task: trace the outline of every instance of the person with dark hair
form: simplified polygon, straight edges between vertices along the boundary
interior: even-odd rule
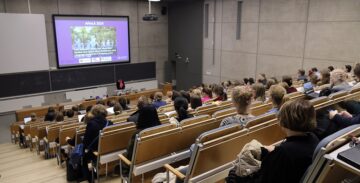
[[[206,102],[212,99],[212,91],[208,88],[203,88],[202,91],[202,97],[201,99],[202,103]]]
[[[309,101],[300,99],[300,100],[291,101],[284,104],[283,105],[280,110],[278,116],[279,123],[286,135],[286,141],[283,141],[279,146],[265,146],[261,147],[261,154],[262,160],[260,169],[257,173],[258,182],[299,182],[305,172],[312,162],[313,153],[319,141],[317,137],[311,132],[316,127],[315,110]]]
[[[254,78],[249,78],[248,83],[248,85],[253,85],[255,82]]]
[[[286,90],[288,94],[290,93],[297,92],[297,89],[296,88],[292,86],[292,78],[289,76],[283,76],[282,81],[283,82],[284,82],[288,85],[288,89],[287,87]]]
[[[216,85],[215,85],[213,89],[213,91],[212,91],[215,96],[213,97],[215,98],[214,101],[226,101],[227,99],[227,95],[224,90],[222,86]]]
[[[351,73],[352,67],[351,65],[345,65],[345,72],[347,73]]]
[[[139,112],[141,109],[142,108],[147,105],[149,105],[149,101],[148,97],[147,97],[143,95],[144,96],[141,96],[139,97],[137,105],[138,109],[137,111],[130,115],[128,119],[127,120],[128,122],[132,122],[137,123],[138,121],[139,116]]]
[[[353,73],[356,78],[356,79],[358,83],[353,86],[355,87],[360,87],[360,81],[359,83],[360,79],[360,63],[357,63],[354,68]]]
[[[78,115],[80,110],[80,106],[83,105],[81,103],[79,107],[78,105],[71,106],[73,107],[71,109],[74,113],[74,115]],[[82,107],[83,107],[84,106],[82,106]]]
[[[139,118],[137,123],[136,124],[136,131],[132,136],[128,144],[127,149],[124,155],[124,156],[128,158],[131,162],[133,153],[136,135],[140,133],[143,130],[160,125],[161,125],[156,108],[152,105],[144,105],[139,111]],[[129,167],[123,164],[123,174],[127,174],[129,170]],[[115,172],[120,172],[119,166],[115,166]]]
[[[332,66],[328,66],[329,73],[330,71],[331,73],[334,69],[334,67]]]
[[[181,93],[175,90],[173,90],[172,97],[172,101],[175,101],[176,98],[181,96]]]
[[[183,98],[187,99],[188,103],[190,102],[190,96],[189,92],[182,90],[180,91],[181,97],[185,97]]]
[[[55,122],[63,122],[64,120],[64,116],[62,112],[56,112],[55,115]]]
[[[257,82],[262,84],[265,85],[266,85],[267,81],[266,75],[263,73],[259,74],[258,77]]]
[[[173,117],[169,119],[170,123],[176,124],[181,123],[182,120],[193,117],[193,115],[189,114],[187,110],[188,110],[188,100],[183,97],[179,97],[175,99],[174,103],[174,107],[177,114],[177,117]]]
[[[299,69],[298,72],[298,79],[296,80],[301,81],[303,81],[305,84],[308,80],[307,77],[305,73],[305,70],[303,69]]]
[[[121,105],[122,109],[125,110],[129,110],[130,109],[127,104],[127,99],[125,97],[121,96],[120,96],[118,100],[120,105]]]
[[[249,81],[249,79],[247,78],[243,78],[244,84],[247,85],[248,85]]]
[[[193,110],[194,110],[199,107],[202,106],[202,100],[199,96],[195,95],[192,95],[190,99],[190,105]]]
[[[163,96],[162,92],[156,92],[154,95],[154,99],[153,104],[156,109],[157,109],[162,106],[166,105],[166,102],[162,100]]]
[[[66,111],[66,115],[69,119],[70,118],[74,117],[75,113],[74,112],[72,109],[70,109]]]
[[[36,113],[32,112],[30,115],[31,121],[29,122],[33,122],[37,121],[37,118]]]
[[[123,110],[120,104],[119,103],[115,103],[115,105],[113,107],[114,115],[116,115],[114,116],[119,115],[123,113]]]
[[[56,116],[55,112],[55,108],[54,107],[50,107],[49,106],[48,111],[44,118],[44,121],[50,121],[51,122],[55,120],[55,116]]]
[[[87,124],[86,129],[84,134],[83,143],[85,152],[84,153],[82,167],[83,176],[90,182],[92,182],[92,177],[90,172],[88,168],[88,164],[92,161],[96,161],[97,157],[92,153],[98,150],[99,134],[100,130],[101,130],[107,126],[113,125],[112,124],[112,122],[106,119],[107,115],[107,111],[105,106],[100,104],[96,104],[98,105],[93,106],[91,110],[91,113],[93,117]]]
[[[99,100],[95,103],[98,105],[104,105],[105,106],[106,105],[104,101],[100,99],[101,100]]]
[[[321,75],[317,68],[315,67],[314,66],[311,70],[313,74],[314,74],[320,79],[321,79]]]
[[[114,100],[108,100],[107,105],[109,107],[113,107],[116,103],[116,101]]]

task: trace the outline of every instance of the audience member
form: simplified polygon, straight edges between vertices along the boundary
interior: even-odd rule
[[[262,147],[262,160],[261,167],[257,175],[259,182],[300,182],[303,175],[312,162],[313,153],[319,141],[315,135],[310,132],[316,127],[315,114],[315,110],[308,100],[295,100],[284,104],[281,108],[278,117],[280,125],[286,133],[286,141],[283,141],[279,146],[266,146]]]
[[[182,120],[193,117],[193,115],[188,113],[188,100],[183,97],[179,97],[175,99],[174,103],[174,107],[177,114],[177,117],[173,117],[169,119],[170,123],[177,124],[181,122]]]
[[[50,107],[49,106],[48,111],[44,118],[44,121],[50,121],[50,122],[54,121],[56,116],[55,111],[56,110],[52,107]]]
[[[167,91],[166,96],[167,97],[165,101],[167,102],[165,103],[169,103],[168,104],[172,102],[172,98],[173,92],[171,91]]]
[[[116,103],[116,101],[114,100],[108,100],[107,105],[109,107],[113,107]]]
[[[173,100],[174,102],[177,97],[181,97],[181,93],[175,90],[173,90],[172,98],[172,102]]]
[[[347,74],[341,69],[336,69],[330,73],[330,82],[332,86],[332,92],[336,92],[346,90],[350,90],[351,88],[351,86],[346,82],[347,78]]]
[[[190,99],[190,105],[193,110],[194,110],[199,107],[202,106],[202,100],[199,96],[195,95],[192,95]]]
[[[292,86],[292,78],[289,76],[283,76],[282,78],[282,82],[285,82],[288,86],[288,88],[285,88],[288,94],[290,93],[297,92],[297,89],[296,88]]]
[[[55,115],[55,122],[63,122],[64,120],[64,116],[62,112],[56,112]]]
[[[248,121],[252,118],[254,117],[254,116],[250,114],[250,109],[251,103],[253,96],[253,91],[250,86],[238,86],[233,89],[232,95],[232,99],[233,103],[236,108],[237,112],[237,115],[229,117],[223,119],[220,125],[221,126],[223,126],[236,123],[245,126]]]
[[[75,113],[74,112],[72,109],[70,109],[66,111],[66,115],[69,119],[70,118],[74,117]]]
[[[214,101],[226,101],[227,99],[227,95],[224,90],[222,86],[216,85],[215,85],[212,91],[214,95],[214,99],[215,97]]]
[[[356,87],[360,87],[360,81],[359,83],[360,79],[360,63],[357,63],[355,66],[354,71],[353,69],[354,75],[355,76],[356,76],[358,83],[353,86]]]
[[[266,113],[277,113],[282,105],[285,101],[286,99],[283,97],[285,96],[287,92],[286,92],[285,88],[284,88],[280,85],[274,85],[269,88],[270,97],[270,101],[272,102],[273,108]]]
[[[314,66],[311,70],[313,74],[314,73],[318,78],[319,79],[321,79],[321,75],[317,68],[315,67]]]
[[[92,182],[92,177],[90,172],[88,168],[88,164],[92,161],[96,161],[97,157],[93,154],[93,152],[98,150],[98,144],[99,140],[98,138],[100,130],[101,130],[107,126],[112,125],[112,122],[107,120],[106,118],[107,114],[106,106],[99,104],[96,105],[91,108],[91,113],[93,117],[87,124],[86,129],[84,134],[83,143],[85,151],[83,158],[82,168],[83,170],[83,176],[90,182]]]
[[[263,73],[259,74],[258,77],[257,82],[262,84],[265,85],[266,85],[267,81],[266,75]]]
[[[266,90],[269,90],[272,85],[276,85],[277,84],[274,79],[268,79],[266,87]]]
[[[124,96],[120,96],[118,100],[120,105],[121,105],[122,109],[124,110],[128,110],[131,108],[128,107],[128,103],[126,98]]]
[[[138,100],[137,106],[138,108],[138,110],[132,114],[130,116],[127,120],[127,121],[136,123],[138,122],[139,114],[139,110],[142,110],[140,109],[147,105],[149,105],[149,99],[145,96],[140,96]]]
[[[80,106],[77,105],[72,106],[71,110],[74,112],[74,115],[79,115],[80,113],[80,107],[81,105],[81,107],[82,109],[81,110],[84,110],[83,107],[83,106],[84,105],[80,104]]]
[[[31,120],[29,121],[32,122],[36,122],[37,120],[37,118],[36,113],[32,112],[30,115]]]
[[[212,99],[212,91],[208,88],[203,88],[202,91],[202,96],[201,100],[203,104],[204,103]]]
[[[190,96],[189,92],[182,90],[180,91],[181,97],[185,97],[183,98],[187,99],[188,103],[190,102]]]
[[[299,69],[298,72],[298,79],[296,80],[301,81],[303,81],[305,84],[308,80],[307,77],[305,73],[305,70],[303,69]]]
[[[332,66],[328,66],[329,73],[330,71],[331,73],[334,69],[334,67]]]
[[[262,103],[266,101],[266,98],[265,93],[266,89],[264,85],[261,83],[257,83],[253,85],[252,84],[252,88],[254,92],[253,99],[254,97],[254,101],[262,102]]]
[[[164,95],[160,92],[156,92],[154,95],[154,100],[153,104],[156,109],[157,109],[162,106],[166,105],[166,102],[162,100],[163,96]]]
[[[115,103],[115,105],[113,107],[114,114],[115,116],[119,115],[123,113],[123,110],[120,104],[119,103]]]

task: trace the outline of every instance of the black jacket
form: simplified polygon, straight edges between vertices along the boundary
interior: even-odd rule
[[[108,122],[108,126],[112,125],[113,123],[105,118],[96,117],[96,118],[91,119],[87,125],[86,128],[83,141],[84,147],[84,149],[88,149],[90,151],[96,151],[98,148],[98,139],[100,130],[102,130],[107,124]]]

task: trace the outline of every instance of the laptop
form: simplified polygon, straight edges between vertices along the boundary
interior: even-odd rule
[[[358,169],[360,169],[360,145],[357,145],[349,149],[339,153],[337,156],[337,158],[354,167]]]
[[[319,97],[319,93],[316,93],[314,90],[313,86],[311,82],[306,82],[308,83],[305,83],[303,87],[304,87],[304,94],[312,98],[316,98]]]
[[[25,124],[29,122],[30,120],[31,122],[31,117],[26,117],[25,116],[24,121]]]

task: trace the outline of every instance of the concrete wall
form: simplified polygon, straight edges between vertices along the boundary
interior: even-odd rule
[[[168,59],[168,20],[167,15],[161,15],[161,10],[162,6],[166,6],[166,3],[152,3],[153,10],[152,11],[160,15],[159,21],[155,22],[143,22],[142,17],[148,10],[148,6],[147,2],[138,0],[54,0],[30,0],[28,5],[28,0],[0,0],[0,12],[13,13],[29,13],[30,8],[31,13],[40,14],[45,14],[48,47],[49,59],[49,63],[50,67],[56,67],[56,56],[53,29],[52,14],[64,14],[87,15],[125,15],[130,16],[130,33],[131,59],[132,63],[151,61],[157,61],[157,78],[159,82],[163,82],[165,73],[165,63]]]
[[[354,0],[243,0],[241,19],[241,39],[236,41],[237,0],[206,0],[210,7],[209,30],[209,38],[204,38],[203,61],[203,82],[210,83],[231,79],[241,79],[245,77],[254,77],[259,73],[265,73],[270,76],[280,77],[285,74],[296,74],[298,68],[308,69],[314,66],[324,68],[330,65],[337,67],[342,67],[346,64],[353,64],[360,60],[360,0]]]

